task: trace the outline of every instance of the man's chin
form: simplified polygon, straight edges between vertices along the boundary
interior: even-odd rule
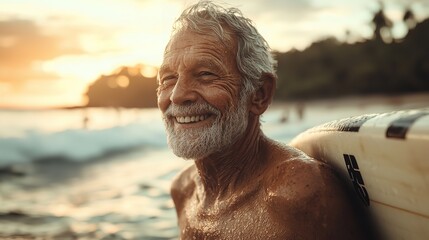
[[[209,154],[211,153],[207,153],[201,154],[203,153],[198,153],[192,152],[188,150],[189,151],[186,151],[182,149],[180,150],[170,147],[173,151],[173,152],[176,156],[184,159],[185,160],[197,160],[201,159],[206,158],[211,155]]]
[[[170,148],[176,156],[183,158],[187,160],[196,160],[208,157],[208,156],[217,151],[220,146],[213,141],[213,139],[202,139],[194,136],[192,137],[190,136],[186,138],[179,138],[179,139],[172,137],[168,139],[168,144]],[[205,133],[199,133],[202,134],[207,134]]]

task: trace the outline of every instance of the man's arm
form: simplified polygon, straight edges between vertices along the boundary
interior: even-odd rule
[[[268,200],[274,216],[283,222],[288,232],[293,232],[298,239],[373,239],[372,233],[367,226],[366,217],[362,215],[363,209],[350,194],[341,180],[330,167],[323,163],[319,162],[307,157],[288,160],[278,165],[275,170],[273,176],[273,181],[269,189]]]
[[[180,216],[180,212],[181,212],[184,206],[186,200],[189,199],[195,189],[195,184],[193,178],[193,176],[195,172],[195,166],[193,165],[185,169],[176,176],[173,181],[171,186],[170,193],[174,203],[176,210],[178,216]]]

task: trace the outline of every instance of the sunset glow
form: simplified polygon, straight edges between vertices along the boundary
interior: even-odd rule
[[[107,0],[103,1],[93,0],[56,1],[42,0],[3,0],[0,4],[0,107],[18,107],[22,108],[72,106],[85,104],[84,94],[88,85],[97,79],[101,74],[109,74],[122,66],[148,65],[143,70],[146,77],[156,75],[156,67],[160,65],[164,48],[170,36],[171,25],[185,7],[196,1],[190,0]],[[275,51],[287,51],[293,48],[302,49],[308,46],[312,41],[332,35],[343,41],[345,37],[345,31],[350,29],[353,42],[371,37],[372,31],[370,24],[373,12],[378,8],[377,2],[372,0],[350,2],[321,0],[296,1],[292,0],[283,1],[279,0],[263,1],[230,0],[225,2],[242,10],[245,16],[250,17]],[[385,1],[386,13],[396,23],[393,31],[395,36],[400,37],[405,34],[404,26],[400,24],[404,7],[410,5],[419,20],[428,16],[429,4],[419,1],[395,1]],[[118,86],[126,86],[126,79],[118,80]]]

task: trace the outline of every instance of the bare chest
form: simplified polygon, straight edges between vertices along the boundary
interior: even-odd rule
[[[276,218],[275,214],[258,195],[251,200],[242,204],[227,203],[218,205],[203,207],[194,201],[190,201],[179,215],[180,234],[182,239],[265,239],[284,239],[287,234],[286,227]]]

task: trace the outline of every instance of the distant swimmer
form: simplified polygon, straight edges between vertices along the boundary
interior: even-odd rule
[[[284,109],[279,120],[280,123],[287,123],[289,120],[289,111],[288,109]]]
[[[88,129],[88,125],[90,120],[87,112],[87,109],[84,109],[83,112],[82,127],[84,129]]]
[[[176,208],[181,239],[330,239],[370,239],[359,216],[360,209],[355,207],[340,180],[330,167],[309,157],[297,149],[283,145],[266,137],[260,127],[260,117],[271,103],[277,79],[269,46],[250,21],[237,8],[225,8],[208,1],[200,1],[183,11],[174,26],[172,36],[165,49],[163,60],[159,73],[158,106],[162,112],[170,147],[178,157],[194,160],[194,164],[180,173],[172,183],[171,194]]]

